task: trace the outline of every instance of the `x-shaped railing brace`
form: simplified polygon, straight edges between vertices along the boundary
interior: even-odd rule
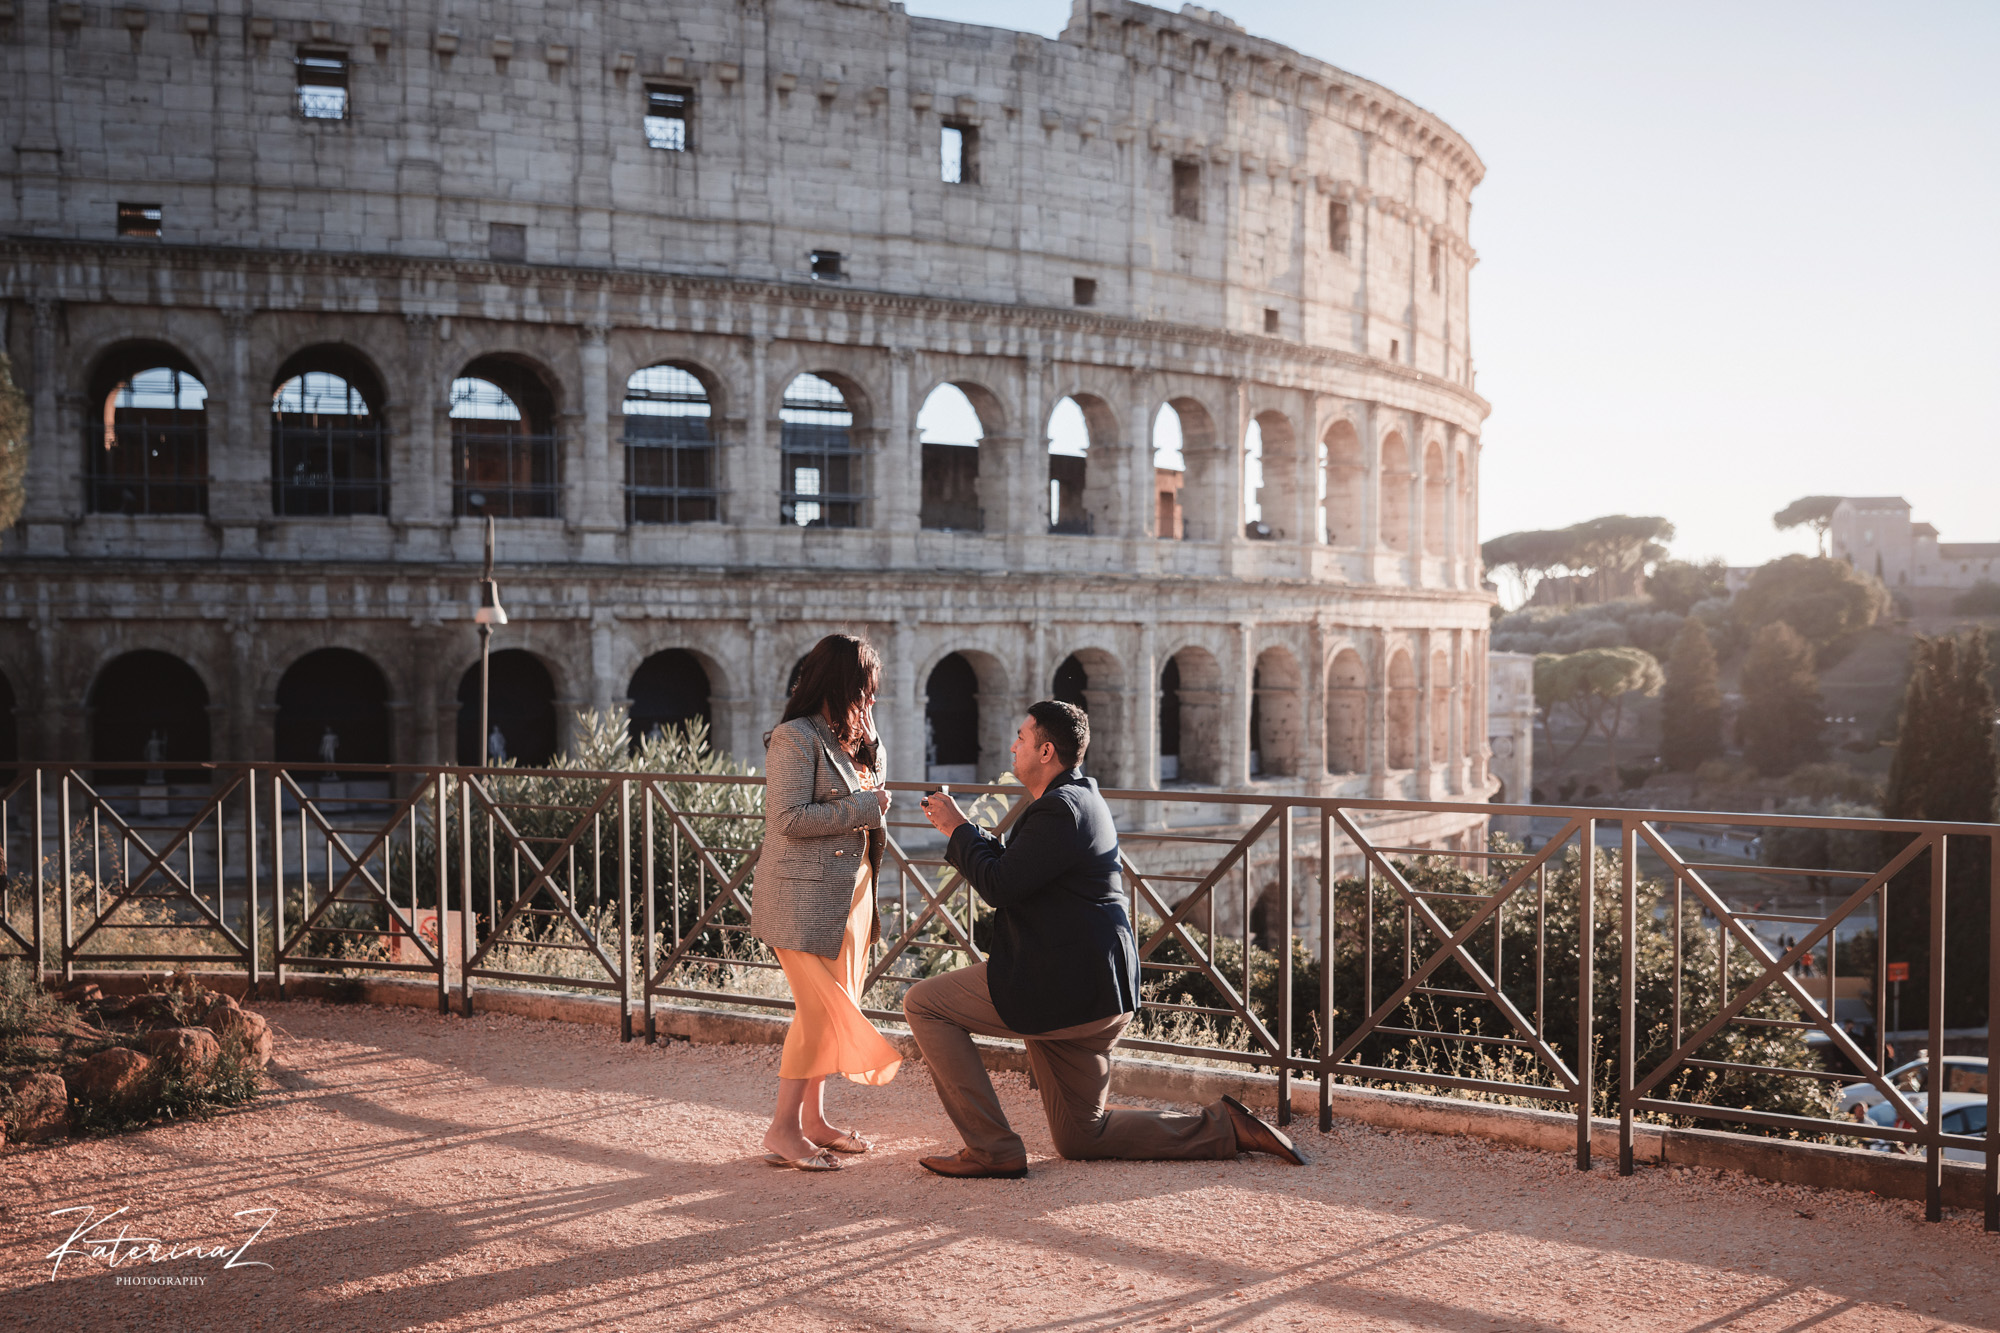
[[[1331,817],[1368,860],[1400,892],[1416,918],[1442,945],[1347,1037],[1329,1059],[1336,1066],[1397,1009],[1415,990],[1447,961],[1454,961],[1562,1082],[1566,1091],[1576,1091],[1580,1080],[1464,946],[1581,826],[1582,820],[1571,819],[1557,836],[1549,840],[1540,853],[1517,868],[1456,932],[1451,931],[1407,880],[1358,830],[1344,812],[1335,809]],[[1373,949],[1372,939],[1362,946]]]
[[[575,845],[585,830],[610,801],[627,784],[607,780],[598,799],[582,811],[573,827],[544,863],[479,780],[470,776],[464,778],[469,791],[503,832],[505,842],[527,859],[534,873],[527,887],[518,893],[513,904],[491,925],[487,939],[464,964],[464,970],[469,974],[501,943],[504,932],[544,887],[560,905],[564,915],[612,980],[620,977],[623,971],[605,954],[596,937],[575,910],[568,896],[553,883],[554,870],[567,858],[573,858]]]
[[[391,895],[366,867],[404,818],[425,795],[428,784],[419,785],[401,802],[358,857],[288,772],[281,774],[282,781],[300,803],[300,809],[319,829],[328,847],[337,847],[350,866],[321,901],[294,930],[281,947],[280,956],[288,959],[309,931],[317,928],[318,920],[338,902],[364,902],[368,899],[346,899],[342,896],[357,877],[364,880],[429,962],[435,966],[438,957],[425,944],[421,935]],[[282,821],[274,823],[274,835],[283,838]],[[439,849],[442,855],[443,840],[440,828]]]
[[[1838,908],[1781,955],[1773,956],[1754,933],[1743,926],[1702,878],[1666,842],[1649,823],[1641,823],[1638,831],[1676,874],[1686,879],[1723,928],[1745,945],[1765,965],[1763,972],[1655,1067],[1628,1095],[1635,1103],[1698,1050],[1775,981],[1782,983],[1803,1012],[1815,1015],[1812,1021],[1912,1125],[1923,1119],[1875,1065],[1831,1019],[1831,1005],[1823,1012],[1791,975],[1791,968],[1834,930],[1840,921],[1926,850],[1941,842],[1942,834],[1916,836],[1887,866],[1854,891]]]
[[[109,923],[112,916],[125,902],[143,898],[165,901],[182,899],[193,904],[214,927],[222,932],[239,953],[247,952],[247,944],[167,862],[167,858],[179,851],[211,814],[219,815],[224,801],[244,783],[244,774],[239,772],[221,790],[212,793],[190,820],[157,852],[88,782],[73,773],[64,775],[86,794],[86,807],[101,809],[116,832],[138,846],[148,857],[143,870],[135,877],[128,874],[125,882],[112,890],[110,903],[68,947],[68,953],[74,958],[85,943]],[[176,889],[173,893],[142,893],[138,891],[156,872]],[[68,839],[71,830],[64,828],[60,835]],[[70,892],[68,884],[61,891]]]

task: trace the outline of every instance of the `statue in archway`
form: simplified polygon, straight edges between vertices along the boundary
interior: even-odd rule
[[[330,764],[336,761],[339,742],[338,732],[329,724],[325,728],[318,746],[319,761]]]
[[[490,763],[497,763],[504,760],[508,757],[506,738],[496,722],[491,728],[487,741],[488,759]]]

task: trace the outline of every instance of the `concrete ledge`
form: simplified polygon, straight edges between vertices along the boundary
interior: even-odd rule
[[[1636,1162],[1738,1171],[1760,1179],[1918,1200],[1925,1196],[1922,1158],[1698,1128],[1686,1129],[1636,1125],[1633,1150]],[[1333,1116],[1386,1129],[1471,1137],[1538,1150],[1572,1152],[1576,1144],[1576,1117],[1569,1113],[1338,1084],[1328,1094]],[[1276,1109],[1279,1081],[1276,1075],[1117,1056],[1113,1066],[1113,1090],[1125,1096],[1202,1105],[1230,1093],[1254,1108]],[[655,1031],[662,1037],[703,1043],[782,1044],[790,1018],[782,1012],[759,1014],[655,1003]],[[622,1010],[614,997],[511,987],[476,988],[474,1011],[618,1028]],[[287,998],[435,1009],[438,997],[435,982],[293,974],[286,983]],[[1943,1197],[1947,1207],[1983,1209],[1983,1171],[1961,1163],[1945,1162]],[[168,975],[160,972],[78,971],[75,980],[97,983],[106,995],[136,993]],[[275,984],[265,981],[249,996],[242,973],[194,973],[203,986],[242,998],[276,999]],[[1619,1124],[1599,1117],[1592,1122],[1592,1156],[1599,1169],[1616,1169]],[[1027,1071],[1026,1051],[1017,1043],[977,1038],[989,1069]],[[1293,1114],[1310,1119],[1318,1114],[1319,1084],[1294,1077],[1291,1093]],[[909,1033],[884,1033],[909,1061],[921,1058]],[[633,1004],[635,1034],[643,1021],[642,1005]]]

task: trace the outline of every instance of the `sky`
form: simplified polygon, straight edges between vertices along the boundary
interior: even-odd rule
[[[1488,169],[1473,197],[1471,327],[1478,390],[1493,406],[1482,435],[1482,536],[1567,524],[1606,513],[1662,514],[1677,526],[1674,555],[1746,565],[1814,547],[1806,531],[1776,532],[1770,515],[1803,494],[1901,495],[1949,541],[2000,541],[2000,434],[1993,403],[2000,334],[2000,3],[1677,3],[1673,5],[1231,0],[1218,8],[1247,28],[1391,89],[1439,115],[1470,142]],[[1057,35],[1069,15],[1069,0],[1016,0],[1004,8],[955,0],[906,0],[909,12]]]

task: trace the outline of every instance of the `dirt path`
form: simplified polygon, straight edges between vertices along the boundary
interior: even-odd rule
[[[254,1110],[223,1119],[0,1157],[0,1326],[39,1329],[227,1329],[778,1330],[1395,1329],[2000,1329],[2000,1245],[1967,1213],[1927,1226],[1915,1205],[1665,1170],[1579,1175],[1559,1156],[1352,1127],[1299,1136],[1318,1164],[1301,1171],[1262,1157],[1204,1164],[1068,1163],[1055,1159],[1024,1077],[1001,1076],[1002,1095],[1036,1158],[1024,1183],[933,1179],[915,1165],[948,1131],[920,1063],[886,1089],[838,1088],[835,1115],[867,1130],[879,1149],[836,1177],[769,1169],[754,1156],[776,1074],[776,1048],[621,1045],[610,1032],[501,1016],[462,1021],[416,1011],[293,1003],[265,1009],[282,1034],[273,1068],[280,1087]],[[49,1215],[73,1206],[131,1210],[105,1229],[233,1251],[263,1218],[270,1223],[232,1269],[219,1257],[119,1265],[73,1254],[52,1283],[50,1253],[86,1214]],[[201,1286],[130,1286],[131,1278],[206,1279]]]

